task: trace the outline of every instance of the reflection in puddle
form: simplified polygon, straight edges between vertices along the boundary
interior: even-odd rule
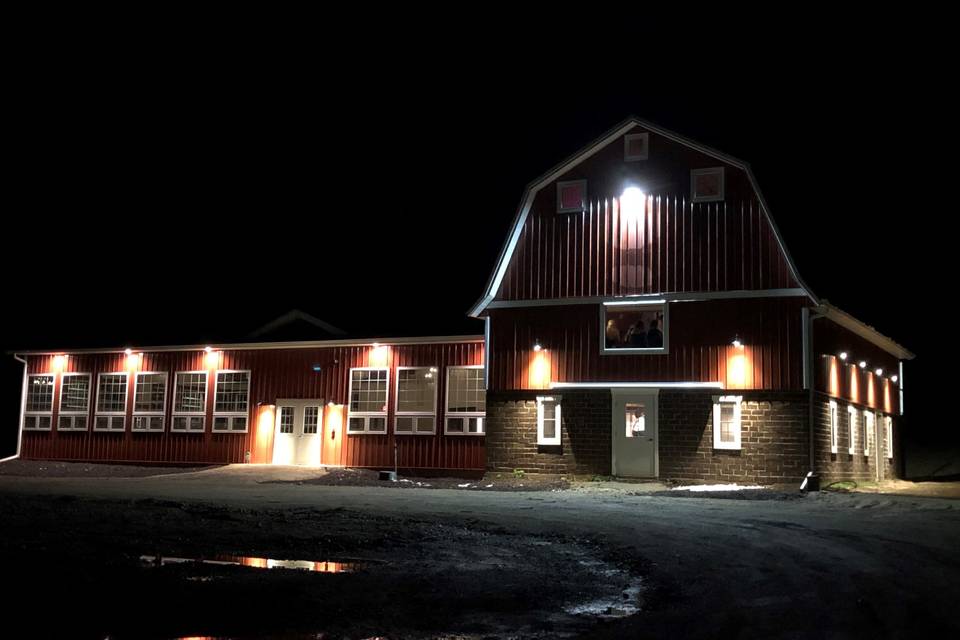
[[[362,569],[362,563],[350,561],[328,561],[286,560],[241,556],[219,555],[208,558],[194,558],[154,555],[142,555],[140,559],[142,564],[156,567],[177,564],[197,564],[212,565],[241,566],[262,569],[291,569],[327,573],[351,573]]]

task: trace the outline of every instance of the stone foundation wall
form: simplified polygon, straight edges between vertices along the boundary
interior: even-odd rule
[[[817,392],[814,398],[814,430],[816,463],[822,486],[839,481],[872,482],[877,480],[877,465],[879,464],[881,479],[892,479],[901,477],[898,470],[899,456],[899,440],[898,421],[895,415],[893,422],[893,458],[887,458],[884,451],[884,439],[885,435],[881,420],[883,414],[878,413],[876,438],[879,446],[879,456],[875,445],[868,456],[864,455],[862,438],[863,430],[863,406],[853,405],[857,410],[853,447],[855,453],[849,454],[850,442],[848,425],[850,417],[848,407],[851,403],[837,399],[838,427],[838,442],[837,453],[831,452],[831,434],[829,404],[831,398],[825,394]]]

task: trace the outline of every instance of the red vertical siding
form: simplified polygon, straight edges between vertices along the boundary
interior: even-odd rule
[[[251,370],[251,380],[248,434],[212,433],[215,369],[210,369],[206,428],[203,434],[170,432],[174,372],[206,369],[204,351],[144,353],[140,371],[164,371],[168,373],[165,430],[161,433],[137,433],[131,432],[134,376],[130,376],[126,430],[122,433],[95,432],[92,428],[95,411],[97,373],[127,371],[124,354],[80,354],[68,356],[65,371],[91,373],[93,389],[89,417],[90,424],[87,432],[58,432],[56,426],[61,377],[57,375],[54,392],[54,428],[49,432],[23,432],[22,457],[27,458],[165,463],[244,463],[248,451],[253,462],[270,462],[273,424],[258,425],[259,407],[275,403],[277,399],[315,398],[344,405],[348,404],[349,372],[351,367],[370,366],[371,346],[342,346],[322,348],[251,350],[227,350],[213,355],[218,369]],[[338,460],[332,462],[350,466],[373,467],[393,466],[394,458],[393,412],[397,366],[437,366],[440,370],[436,435],[397,435],[399,466],[438,469],[484,469],[484,437],[443,435],[443,405],[447,365],[483,365],[483,343],[479,340],[456,343],[383,346],[390,372],[388,435],[347,435],[342,428]],[[31,356],[28,360],[30,373],[54,372],[53,356]],[[320,373],[313,370],[314,364],[321,367]]]

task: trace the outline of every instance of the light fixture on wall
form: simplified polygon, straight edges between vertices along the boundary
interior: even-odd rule
[[[732,344],[735,348],[739,349],[743,348],[743,344],[740,339],[738,334],[733,338]]]
[[[129,357],[130,356],[132,355],[133,351],[131,348],[127,348],[124,350],[124,354]]]
[[[843,351],[839,353],[839,359],[842,361],[846,361],[848,356],[847,351]]]
[[[312,367],[312,371],[318,373],[322,371],[322,366],[319,364],[313,364]]]
[[[68,355],[56,355],[53,359],[53,370],[56,372],[62,372],[65,368]]]
[[[536,341],[533,346],[533,351],[538,352],[540,352],[543,348],[539,341]]]
[[[211,346],[205,346],[204,348],[204,352],[208,354],[212,352],[212,350],[213,350]]]
[[[874,373],[875,373],[876,376],[881,377],[883,373],[883,369],[881,368],[877,368]]]
[[[625,189],[620,198],[620,212],[622,217],[629,218],[638,218],[645,212],[646,196],[642,190],[634,186]]]
[[[859,366],[861,369],[865,369],[867,366],[867,362],[865,361],[861,361],[859,362]]]
[[[892,375],[890,378],[890,379],[893,383],[897,383],[899,378],[898,379],[898,375]]]

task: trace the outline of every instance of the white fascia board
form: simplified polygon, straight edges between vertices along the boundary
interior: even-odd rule
[[[550,385],[550,389],[563,389],[567,388],[574,389],[579,388],[588,389],[592,388],[601,389],[628,388],[686,388],[723,389],[723,382],[557,382]]]

